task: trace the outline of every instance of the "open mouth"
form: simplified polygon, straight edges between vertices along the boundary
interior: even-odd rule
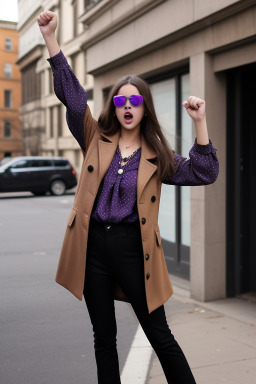
[[[133,116],[130,112],[126,112],[128,113],[125,113],[124,118],[125,122],[128,123],[132,121],[133,117]]]

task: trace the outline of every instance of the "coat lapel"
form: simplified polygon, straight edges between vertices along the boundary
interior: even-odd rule
[[[99,175],[100,181],[101,181],[108,169],[113,158],[119,141],[120,131],[117,131],[114,135],[108,136],[102,133],[101,136],[102,136],[109,140],[110,141],[105,141],[100,139],[98,142],[99,158]]]
[[[157,166],[150,162],[149,159],[152,159],[157,157],[157,155],[155,151],[149,147],[146,141],[145,140],[143,134],[141,137],[141,157],[138,170],[137,185],[137,198],[138,202],[140,202],[140,198],[143,191],[147,183],[156,170],[157,170]]]
[[[157,158],[156,152],[150,148],[142,135],[141,138],[141,157],[138,170],[137,185],[137,197],[138,201],[139,201],[144,188],[151,177],[157,169],[157,166],[147,160]],[[105,141],[101,139],[98,141],[99,155],[99,176],[101,181],[107,171],[114,156],[119,140],[120,135],[120,131],[117,131],[114,135],[108,136],[102,133],[100,135],[109,141]]]

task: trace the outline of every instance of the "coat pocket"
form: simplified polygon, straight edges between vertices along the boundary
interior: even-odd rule
[[[161,239],[160,232],[158,224],[155,224],[154,227],[155,232],[156,236],[156,241],[158,246],[161,246]]]
[[[88,229],[89,216],[84,212],[82,212],[81,223],[82,221],[82,226],[85,230],[89,230]]]
[[[77,213],[77,209],[73,208],[72,207],[72,211],[70,213],[68,217],[67,224],[70,228],[71,227],[73,223]]]

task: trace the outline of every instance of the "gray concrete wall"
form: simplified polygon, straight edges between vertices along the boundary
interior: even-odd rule
[[[213,73],[213,56],[204,53],[190,57],[191,95],[197,95],[206,100],[207,123],[209,136],[217,150],[217,154],[220,165],[220,171],[218,179],[214,184],[203,187],[195,187],[191,188],[191,257],[190,270],[191,296],[202,301],[225,297],[226,285],[226,228],[225,205],[226,195],[225,191],[226,187],[226,164],[225,160],[226,134],[226,97],[225,74],[217,75]]]

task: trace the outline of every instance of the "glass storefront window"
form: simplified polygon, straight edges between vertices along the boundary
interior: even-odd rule
[[[191,239],[190,192],[190,186],[173,186],[162,183],[161,198],[159,212],[159,223],[167,265],[172,272],[184,277],[189,278],[189,264]],[[190,150],[193,144],[194,140],[192,121],[185,109],[182,105],[182,101],[187,100],[190,94],[190,75],[184,71],[176,74],[172,78],[150,83],[151,90],[158,119],[163,130],[163,132],[171,147],[176,153],[188,158]]]
[[[175,149],[176,116],[175,79],[168,79],[155,83],[151,84],[151,90],[157,116],[166,138],[173,149]],[[161,228],[161,236],[171,242],[176,242],[176,228],[175,221],[176,223],[175,200],[175,187],[173,186],[162,184],[160,205],[159,210],[159,225]]]
[[[190,186],[183,187],[181,189],[181,244],[185,245],[190,247],[191,243],[190,232],[190,225],[191,221],[190,214]],[[181,143],[181,155],[185,157],[189,157],[189,152],[193,144],[193,140],[192,125],[191,119],[188,115],[184,107],[182,107],[181,120],[181,134],[182,138]],[[181,76],[181,97],[182,101],[187,100],[190,95],[190,81],[189,74],[184,74],[186,75]]]

